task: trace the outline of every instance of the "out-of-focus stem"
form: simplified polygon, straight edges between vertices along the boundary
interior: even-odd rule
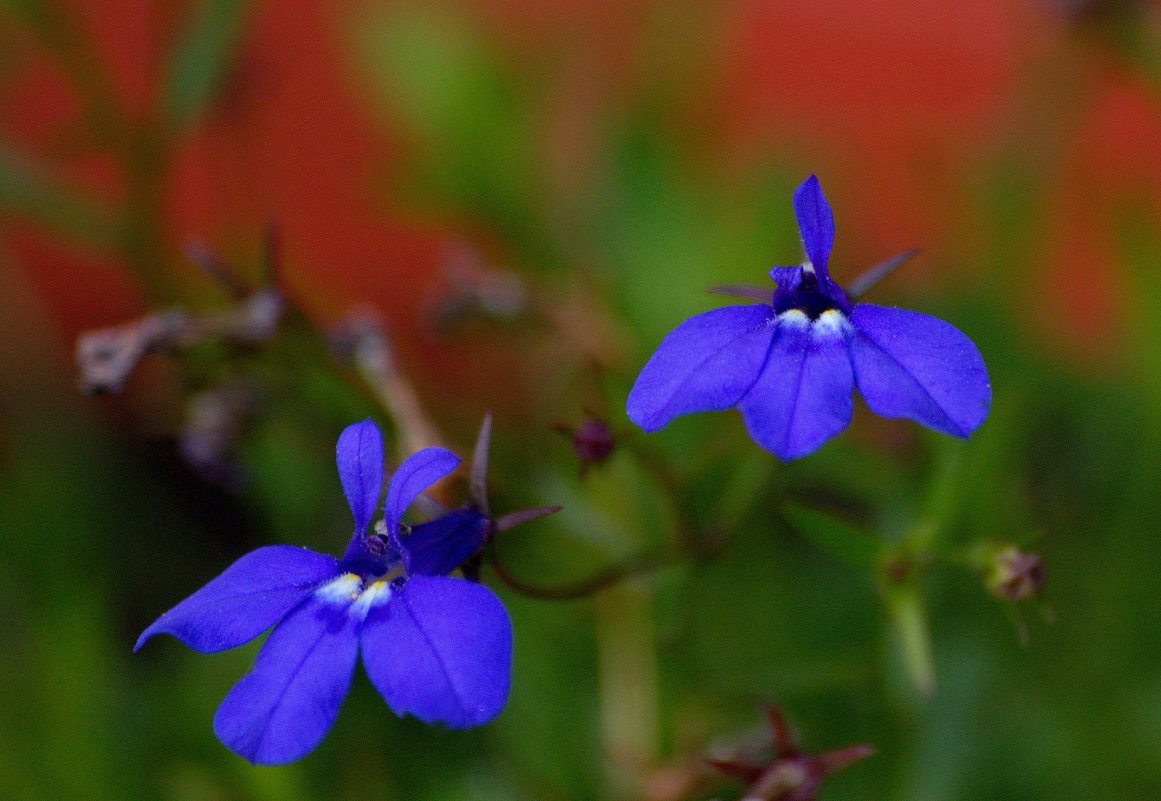
[[[922,587],[925,568],[936,559],[961,494],[960,482],[963,448],[961,444],[944,442],[938,452],[924,507],[918,518],[895,547],[895,557],[887,562],[883,576],[883,595],[889,621],[906,672],[919,694],[927,698],[935,693],[936,685],[931,640]]]
[[[933,549],[938,548],[960,497],[961,481],[961,468],[964,450],[963,443],[941,440],[927,493],[926,501],[919,518],[904,537],[903,546],[911,555],[925,560]]]
[[[659,732],[656,653],[650,594],[638,583],[622,583],[594,596],[598,658],[602,747],[606,757],[610,796],[624,798],[641,796],[641,781],[656,758]]]
[[[663,560],[650,555],[641,555],[604,569],[587,578],[569,584],[557,586],[546,586],[526,582],[511,573],[497,554],[497,548],[493,547],[488,551],[489,563],[498,577],[506,584],[518,592],[531,598],[556,601],[573,600],[588,596],[613,586],[634,576],[656,570],[664,564]]]
[[[357,370],[372,390],[381,404],[391,415],[397,428],[401,451],[405,455],[415,453],[424,448],[438,446],[443,441],[427,417],[410,382],[398,367],[381,326],[377,326],[374,330],[369,329],[354,340],[353,357]]]
[[[33,2],[29,0],[18,0],[0,4],[0,11],[18,18],[51,56],[60,70],[73,82],[94,138],[107,148],[116,146],[126,127],[127,121],[118,100],[111,76],[96,48],[76,18],[76,13],[66,4],[59,2]]]
[[[140,285],[154,304],[171,304],[179,301],[178,290],[168,268],[166,257],[167,249],[163,216],[165,184],[171,149],[164,130],[154,119],[143,121],[132,133],[126,143],[123,156],[127,188],[126,217],[123,245],[125,256]]]
[[[936,682],[929,627],[921,591],[916,577],[899,586],[888,588],[885,597],[887,612],[903,665],[913,685],[922,696],[929,697],[935,693]]]

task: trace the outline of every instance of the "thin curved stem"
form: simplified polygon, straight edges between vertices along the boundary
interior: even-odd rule
[[[665,565],[666,561],[652,555],[640,555],[632,558],[623,563],[606,568],[587,578],[573,583],[555,587],[551,587],[529,583],[513,575],[498,557],[497,548],[494,546],[487,551],[489,564],[499,579],[516,591],[529,597],[541,600],[574,600],[588,596],[634,576],[654,571]]]

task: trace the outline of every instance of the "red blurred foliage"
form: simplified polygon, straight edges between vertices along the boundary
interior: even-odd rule
[[[181,154],[174,187],[172,217],[178,231],[203,233],[213,241],[244,241],[269,220],[278,220],[283,232],[291,289],[313,311],[327,317],[344,312],[353,303],[368,303],[387,310],[394,317],[415,308],[420,293],[437,267],[439,231],[390,211],[376,184],[382,166],[397,150],[387,133],[376,128],[352,78],[353,65],[344,61],[344,4],[311,0],[307,2],[262,2],[228,100]]]
[[[740,158],[772,147],[797,153],[854,211],[843,216],[860,227],[855,237],[881,252],[924,243],[949,227],[962,199],[956,192],[980,146],[991,135],[1024,61],[1044,45],[1047,30],[1035,31],[1027,2],[937,3],[915,0],[878,4],[849,0],[826,0],[806,4],[766,2],[743,3],[734,17],[723,101],[724,134]]]
[[[1040,288],[1044,298],[1043,311],[1065,322],[1052,330],[1064,336],[1054,346],[1061,353],[1090,358],[1108,356],[1122,341],[1134,310],[1129,300],[1132,277],[1123,273],[1119,227],[1127,204],[1140,204],[1154,221],[1154,227],[1161,227],[1161,112],[1154,89],[1144,86],[1138,78],[1106,61],[1099,66],[1090,107],[1075,138],[1075,148],[1068,154],[1057,183],[1052,190],[1058,211],[1048,235],[1045,261],[1050,267]]]
[[[305,0],[259,3],[226,98],[192,135],[179,143],[164,178],[164,233],[175,262],[185,241],[201,237],[228,252],[253,251],[267,222],[277,219],[283,230],[290,289],[312,310],[325,316],[339,313],[358,301],[401,313],[414,307],[426,276],[434,269],[439,237],[434,227],[400,219],[387,212],[374,184],[378,168],[391,156],[391,142],[365,112],[350,76],[351,65],[342,62],[345,10],[340,4]],[[6,134],[30,152],[46,157],[61,180],[88,188],[115,204],[123,201],[127,186],[114,157],[129,143],[71,142],[82,125],[82,104],[73,81],[63,74],[50,54],[30,46],[25,49],[22,82],[0,100]],[[156,110],[160,79],[182,9],[174,4],[127,0],[73,3],[112,78],[118,104],[132,123],[145,125]],[[76,251],[67,245],[23,230],[17,240],[20,258],[59,317],[67,337],[91,325],[114,322],[125,315],[133,293],[129,281],[85,281],[95,262],[109,263],[108,255]]]
[[[852,230],[841,239],[871,251],[854,264],[867,264],[894,248],[938,242],[957,228],[973,183],[971,172],[986,162],[1027,68],[1070,36],[1066,24],[1035,4],[1008,0],[986,3],[933,4],[923,0],[878,4],[847,0],[696,5],[719,24],[704,33],[715,40],[714,74],[701,77],[696,92],[710,106],[698,115],[709,122],[708,145],[736,165],[790,153],[808,170],[820,173]],[[407,330],[437,269],[449,222],[418,218],[390,205],[377,179],[401,153],[401,143],[372,116],[348,58],[350,22],[366,2],[260,0],[224,99],[171,156],[162,184],[162,227],[173,270],[186,239],[202,237],[227,254],[255,253],[261,229],[273,218],[282,224],[289,289],[324,320],[358,302],[376,305]],[[190,4],[148,0],[68,0],[93,51],[72,51],[72,59],[95,58],[94,76],[68,69],[11,21],[0,19],[0,34],[20,62],[20,78],[0,90],[0,123],[6,136],[49,163],[61,178],[120,204],[129,190],[118,166],[126,131],[112,131],[104,142],[81,123],[89,118],[76,84],[107,72],[124,119],[135,125],[151,125],[168,54]],[[1108,212],[1127,191],[1161,197],[1161,121],[1156,103],[1122,72],[1112,68],[1097,78],[1080,143],[1066,165],[1058,226],[1045,250],[1063,268],[1045,284],[1069,290],[1054,300],[1085,335],[1102,327],[1115,306],[1114,289],[1093,280],[1093,263],[1108,266]],[[471,5],[489,31],[502,31],[503,47],[539,52],[563,43],[570,65],[558,73],[596,107],[592,92],[617,95],[643,49],[657,3],[479,0]],[[80,329],[121,320],[137,302],[131,280],[114,277],[115,255],[78,249],[25,228],[15,238],[19,256],[69,337]]]

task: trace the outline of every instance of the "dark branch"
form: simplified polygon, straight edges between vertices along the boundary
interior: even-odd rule
[[[573,600],[586,597],[636,575],[653,571],[662,566],[662,562],[654,556],[639,556],[622,564],[609,567],[588,578],[571,584],[555,587],[550,587],[528,583],[512,575],[502,563],[497,554],[498,549],[494,546],[486,552],[489,557],[489,563],[497,576],[514,590],[529,597],[541,600]]]

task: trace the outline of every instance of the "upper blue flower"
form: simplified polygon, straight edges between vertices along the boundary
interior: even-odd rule
[[[214,730],[225,745],[255,764],[274,765],[296,761],[316,747],[331,728],[350,685],[360,649],[370,680],[397,715],[411,714],[423,721],[463,729],[488,723],[502,711],[509,691],[512,644],[512,625],[500,600],[483,585],[445,576],[482,548],[492,523],[482,512],[467,508],[413,528],[401,537],[403,513],[424,490],[456,468],[460,459],[444,449],[428,448],[408,458],[390,480],[385,511],[386,539],[368,530],[382,491],[384,458],[381,433],[371,421],[348,426],[337,443],[337,462],[342,485],[355,520],[355,532],[342,560],[295,546],[268,546],[249,553],[146,629],[135,646],[136,651],[155,634],[170,633],[198,652],[217,652],[240,646],[275,625],[250,672],[230,691],[215,716]]]
[[[828,262],[835,235],[833,215],[816,178],[812,176],[795,191],[794,206],[807,258],[801,266],[774,268],[770,274],[778,288],[760,305],[726,307],[692,317],[667,336],[642,370],[627,400],[628,418],[648,432],[659,430],[680,414],[738,408],[754,441],[786,461],[808,455],[848,426],[853,412],[852,390],[856,385],[870,408],[881,416],[910,418],[940,432],[966,439],[987,418],[992,392],[983,359],[974,344],[954,326],[924,314],[867,304],[853,304],[829,275]]]

